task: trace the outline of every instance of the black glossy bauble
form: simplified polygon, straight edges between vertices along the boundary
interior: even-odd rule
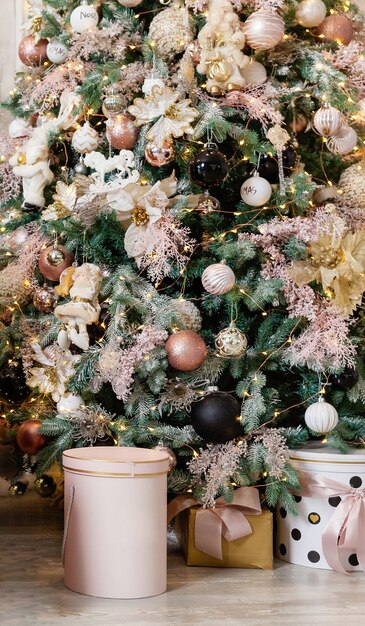
[[[190,164],[190,178],[196,185],[207,189],[213,186],[220,185],[226,177],[228,172],[228,165],[226,157],[220,152],[215,144],[207,144],[204,148],[198,155],[194,157]]]
[[[52,476],[47,475],[43,475],[35,479],[34,487],[36,491],[40,496],[45,497],[49,497],[53,495],[56,490],[56,483]]]
[[[192,404],[191,415],[191,424],[198,435],[208,442],[215,443],[223,443],[231,440],[243,434],[242,424],[239,419],[241,409],[240,402],[228,393],[218,391],[207,394],[201,401]]]
[[[275,184],[279,183],[279,166],[277,157],[266,155],[260,158],[260,164],[258,169],[259,175],[267,180],[271,184]],[[284,150],[282,154],[284,176],[290,176],[296,163],[297,157],[294,147],[290,146]]]
[[[30,394],[30,390],[26,383],[25,377],[22,365],[19,363],[15,362],[10,364],[4,369],[0,371],[0,399],[12,404],[18,404],[24,401]]]
[[[342,373],[338,374],[333,374],[330,378],[330,380],[334,386],[342,389],[347,390],[351,389],[357,382],[359,377],[358,372],[354,369],[350,368],[346,368]]]
[[[20,481],[16,481],[16,482],[11,484],[9,488],[9,494],[12,496],[22,496],[25,492],[27,489],[27,484]]]

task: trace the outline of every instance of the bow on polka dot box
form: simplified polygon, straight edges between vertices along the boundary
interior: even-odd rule
[[[276,551],[279,558],[294,564],[317,568],[330,569],[343,573],[351,571],[365,571],[365,449],[355,449],[348,454],[340,454],[320,444],[314,443],[304,448],[291,451],[290,462],[299,474],[301,489],[295,496],[299,515],[294,515],[281,508],[277,509],[277,524]]]

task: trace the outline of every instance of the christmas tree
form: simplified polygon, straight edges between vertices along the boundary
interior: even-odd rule
[[[7,134],[3,133],[1,162],[0,385],[3,442],[18,441],[18,473],[29,467],[40,476],[40,491],[47,493],[47,472],[68,448],[95,445],[162,447],[170,454],[169,490],[174,493],[192,492],[210,506],[220,494],[229,500],[236,486],[260,485],[269,505],[295,506],[289,489],[298,486],[297,476],[288,463],[289,449],[316,438],[344,452],[364,442],[365,375],[363,293],[365,289],[365,166],[362,160],[365,113],[365,82],[364,25],[358,10],[347,0],[94,0],[32,0],[19,54],[23,67],[4,106],[14,115]]]

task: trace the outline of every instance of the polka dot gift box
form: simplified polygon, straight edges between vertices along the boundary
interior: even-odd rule
[[[332,569],[340,572],[365,570],[365,449],[355,449],[349,454],[340,454],[318,443],[291,452],[290,462],[299,473],[302,488],[299,494],[295,496],[299,515],[294,515],[281,508],[277,509],[277,527],[276,550],[278,558],[294,564],[323,569]]]

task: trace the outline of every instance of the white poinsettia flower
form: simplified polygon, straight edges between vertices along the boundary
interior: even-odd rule
[[[38,344],[32,344],[33,354],[33,360],[39,363],[42,367],[34,367],[29,370],[31,375],[27,382],[30,387],[37,387],[41,393],[51,395],[52,399],[57,402],[63,397],[66,391],[66,386],[71,377],[75,374],[75,365],[79,358],[78,356],[74,355],[68,350],[63,350],[56,344],[48,347],[42,350]]]
[[[116,212],[117,218],[122,224],[126,222],[141,221],[137,219],[138,208],[145,208],[149,217],[153,217],[156,210],[156,204],[159,202],[165,207],[169,198],[176,194],[177,184],[175,173],[173,172],[169,177],[160,181],[153,186],[134,183],[128,185],[122,189],[115,189],[108,193],[107,198],[109,207]],[[156,198],[157,192],[165,195],[160,197],[158,202]]]

